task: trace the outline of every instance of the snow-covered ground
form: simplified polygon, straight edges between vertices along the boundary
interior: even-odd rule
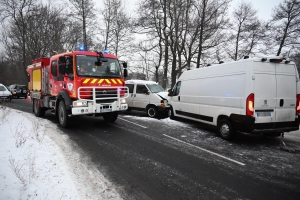
[[[74,200],[79,199],[121,199],[115,187],[97,170],[86,164],[79,154],[72,150],[72,145],[69,143],[68,136],[62,133],[54,124],[50,123],[45,119],[37,118],[34,115],[9,108],[2,103],[0,106],[0,199],[13,199],[44,199],[70,199]]]

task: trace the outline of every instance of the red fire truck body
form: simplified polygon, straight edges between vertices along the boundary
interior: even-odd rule
[[[49,110],[58,117],[61,127],[67,127],[70,123],[71,117],[77,115],[84,115],[103,116],[104,120],[108,122],[114,122],[117,118],[120,111],[127,110],[128,106],[125,99],[128,97],[128,89],[125,85],[124,79],[127,75],[127,63],[120,64],[117,57],[111,54],[103,54],[99,52],[83,51],[75,51],[55,55],[50,58],[39,58],[33,61],[33,64],[27,67],[27,71],[30,76],[29,91],[30,89],[30,97],[33,104],[33,111],[36,116],[41,117],[45,115],[45,111]]]

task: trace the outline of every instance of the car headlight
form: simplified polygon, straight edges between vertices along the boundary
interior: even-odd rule
[[[163,107],[167,106],[168,105],[168,101],[166,100],[161,100],[161,102],[160,106]]]
[[[87,107],[88,105],[87,101],[74,101],[73,103],[73,107]]]
[[[126,100],[125,99],[121,99],[121,104],[126,104]]]

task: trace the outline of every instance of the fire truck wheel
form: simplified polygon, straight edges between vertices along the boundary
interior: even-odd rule
[[[62,99],[59,103],[58,112],[58,117],[59,123],[62,127],[67,128],[69,126],[70,122],[71,118],[70,120],[70,116],[69,118],[68,115],[65,104],[63,100]]]
[[[103,117],[105,121],[110,123],[115,122],[118,117],[118,113],[116,112],[112,112],[108,113],[104,113],[103,116]]]
[[[44,117],[45,113],[45,109],[40,107],[39,107],[38,103],[39,105],[39,100],[35,99],[34,98],[33,105],[33,109],[35,116],[40,117]]]

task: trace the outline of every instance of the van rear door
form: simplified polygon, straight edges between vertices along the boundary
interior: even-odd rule
[[[253,68],[254,70],[254,88],[255,102],[254,100],[255,118],[256,118],[255,123],[269,123],[293,121],[295,120],[296,88],[296,76],[295,69],[293,64],[274,63],[268,62],[254,62]],[[271,127],[274,128],[275,126]]]
[[[297,79],[296,74],[296,70],[294,64],[287,64],[279,63],[277,64],[276,65],[276,85],[277,93],[276,106],[276,110],[275,121],[278,122],[286,122],[295,121],[296,111],[295,106],[296,108],[296,99],[297,91],[296,84],[297,86],[296,79]]]
[[[275,122],[276,102],[276,76],[275,65],[274,63],[264,62],[258,61],[260,62],[254,62],[253,65],[254,77],[253,75],[254,83],[254,102],[255,118],[255,123],[266,123]]]

